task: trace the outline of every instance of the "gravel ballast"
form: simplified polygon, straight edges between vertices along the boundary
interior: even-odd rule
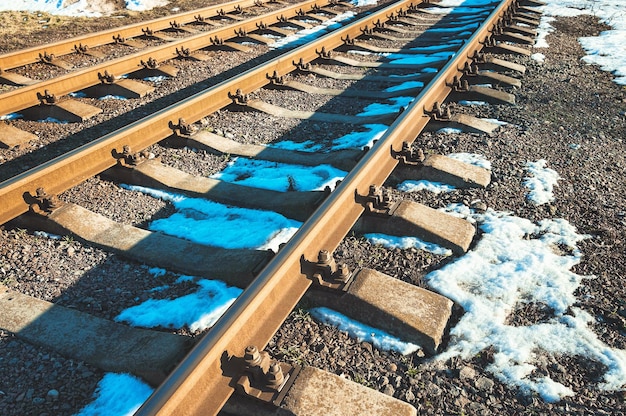
[[[416,142],[428,152],[444,153],[463,152],[483,154],[492,164],[492,182],[486,189],[458,190],[443,194],[394,192],[394,196],[408,198],[438,209],[454,202],[470,205],[478,199],[488,207],[536,222],[561,217],[575,226],[579,233],[591,236],[578,244],[584,256],[572,272],[595,278],[584,279],[576,294],[577,306],[595,318],[591,328],[606,345],[626,350],[626,199],[626,167],[624,139],[626,135],[626,90],[612,82],[612,76],[580,61],[584,54],[576,38],[595,35],[606,28],[590,16],[557,19],[552,25],[557,29],[547,38],[550,47],[539,51],[547,57],[542,64],[526,57],[507,57],[528,67],[520,89],[515,89],[516,106],[451,106],[458,111],[509,122],[491,135],[423,133]],[[552,403],[502,383],[487,368],[493,361],[494,351],[488,348],[470,359],[438,360],[419,351],[407,356],[376,349],[370,343],[357,341],[336,328],[317,322],[306,313],[308,305],[301,303],[271,341],[267,349],[274,358],[317,367],[351,379],[414,405],[420,414],[626,414],[624,391],[606,392],[598,388],[604,366],[580,357],[537,355],[536,370],[573,389],[574,395]],[[149,288],[173,282],[175,275],[153,276],[146,267],[71,238],[51,239],[8,223],[0,231],[0,280],[13,290],[112,320],[123,309],[154,295]],[[0,331],[0,415],[73,415],[90,401],[103,372],[24,341],[5,331]],[[426,288],[424,276],[451,260],[416,250],[385,249],[357,236],[348,236],[335,252],[336,259],[354,268],[369,267]],[[143,227],[152,219],[168,215],[172,208],[166,203],[122,189],[98,176],[61,195],[61,199],[77,203],[117,221]],[[280,138],[329,140],[329,125],[279,119],[226,109],[203,120],[207,127],[243,142],[264,143]],[[162,156],[164,163],[198,175],[210,175],[225,165],[227,159],[196,150],[155,145],[149,150]],[[536,206],[525,198],[526,162],[544,159],[560,176],[552,203]],[[552,313],[541,304],[530,304],[511,312],[508,324],[518,326],[540,322]],[[60,127],[46,123],[41,125],[41,137],[58,136]],[[191,87],[180,75],[168,91]],[[175,296],[194,288],[186,286],[156,296]],[[451,325],[460,319],[464,311],[457,305]],[[216,67],[201,76],[215,77]],[[266,96],[280,96],[278,92],[265,92]],[[291,127],[306,130],[290,134]],[[183,329],[177,333],[196,336]],[[228,121],[234,114],[239,122]],[[142,111],[152,111],[148,103]]]

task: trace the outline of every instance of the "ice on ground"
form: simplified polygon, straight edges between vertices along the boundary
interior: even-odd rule
[[[293,34],[282,38],[270,45],[270,49],[279,49],[287,47],[294,47],[300,45],[302,45],[322,36],[331,30],[334,30],[340,27],[345,23],[353,19],[355,15],[353,12],[345,12],[334,17],[316,26],[314,26],[308,29],[300,30]]]
[[[381,115],[398,113],[402,109],[409,105],[416,97],[395,97],[387,100],[387,103],[373,103],[366,106],[363,111],[357,114],[359,116],[374,116]]]
[[[463,42],[463,40],[449,40],[446,44],[414,47],[410,48],[412,50],[424,52],[435,52],[444,51],[453,46],[458,49]]]
[[[152,82],[157,84],[163,82],[167,80],[168,78],[167,76],[159,75],[161,76],[156,76],[146,77],[142,79],[145,81]]]
[[[358,7],[371,6],[378,4],[378,0],[352,0],[351,3],[356,6]]]
[[[531,59],[532,59],[537,62],[541,63],[545,62],[545,55],[541,53],[535,53],[531,55]]]
[[[409,81],[390,87],[387,88],[383,91],[389,92],[393,92],[405,90],[407,89],[422,88],[424,87],[424,83],[419,81]]]
[[[132,11],[145,11],[150,10],[156,7],[166,6],[170,2],[167,0],[125,0],[126,8]]]
[[[484,106],[489,105],[488,103],[484,101],[470,100],[462,100],[457,102],[461,105],[468,106]]]
[[[560,177],[556,171],[547,167],[547,160],[541,159],[536,162],[527,162],[526,167],[527,171],[533,176],[524,178],[524,186],[530,190],[527,196],[528,199],[536,205],[542,205],[553,201],[554,199],[553,191]]]
[[[397,187],[397,189],[404,192],[418,192],[423,190],[431,192],[437,194],[450,192],[456,189],[454,186],[437,182],[433,182],[425,180],[420,180],[416,181],[412,180],[407,180],[400,183]]]
[[[112,95],[108,94],[110,95],[106,95],[99,98],[99,100],[127,100],[127,98],[123,96],[119,95]]]
[[[332,144],[332,150],[340,150],[352,148],[362,148],[367,147],[371,148],[376,140],[377,140],[387,131],[388,127],[387,125],[379,124],[368,124],[363,126],[364,128],[369,129],[365,131],[353,132],[334,140]]]
[[[342,180],[347,172],[335,168],[329,165],[309,166],[293,165],[262,160],[242,158],[240,157],[230,162],[225,169],[211,176],[213,178],[232,183],[258,188],[274,190],[283,192],[290,191],[303,191],[324,190],[327,186],[333,190],[337,181]]]
[[[389,64],[396,65],[431,65],[439,63],[443,63],[447,61],[450,56],[454,55],[454,52],[440,52],[426,55],[418,54],[393,54],[386,57],[389,59]]]
[[[46,117],[48,118],[38,120],[38,122],[46,122],[58,124],[68,124],[68,121],[62,120],[57,119],[52,117]]]
[[[473,153],[452,153],[447,155],[447,157],[466,163],[476,166],[481,167],[488,170],[491,170],[491,162],[482,155]]]
[[[274,212],[233,207],[199,198],[192,198],[181,195],[139,186],[121,185],[123,188],[144,193],[170,202],[178,211],[169,217],[156,220],[149,224],[149,229],[192,241],[201,244],[232,249],[242,249],[273,250],[277,252],[280,245],[289,240],[301,225],[299,221],[294,221]],[[217,234],[214,230],[221,230]]]
[[[453,186],[437,182],[433,182],[425,180],[413,181],[415,180],[408,180],[401,183],[397,186],[397,189],[404,192],[416,192],[424,190],[438,194],[440,193],[450,192],[457,188]],[[491,169],[491,163],[483,155],[468,153],[452,153],[447,155],[447,157],[466,163],[489,170]]]
[[[100,416],[104,415],[127,416],[132,416],[152,393],[153,389],[140,379],[129,374],[106,373],[99,383],[94,394],[95,400],[91,403],[83,408],[74,416]]]
[[[547,0],[546,5],[539,8],[543,13],[540,26],[538,40],[534,48],[549,47],[545,37],[554,30],[551,24],[557,16],[566,17],[585,15],[591,15],[597,18],[602,22],[612,27],[612,29],[601,33],[599,37],[579,37],[580,44],[588,54],[581,59],[588,63],[597,65],[603,70],[612,73],[615,77],[614,81],[620,85],[626,85],[626,48],[624,48],[624,39],[626,39],[626,5],[623,1],[619,2],[604,0]]]
[[[161,327],[168,328],[178,328],[188,327],[192,332],[201,331],[211,327],[242,292],[239,288],[227,286],[223,281],[202,279],[195,281],[199,288],[196,292],[173,299],[149,299],[138,305],[132,306],[124,310],[116,317],[115,321],[129,323],[134,326],[149,328]],[[186,280],[180,278],[177,283]]]
[[[447,127],[446,127],[438,130],[437,129],[437,133],[446,134],[458,134],[463,133],[463,130],[459,128]]]
[[[396,351],[404,355],[412,353],[420,349],[418,345],[402,341],[386,332],[361,323],[328,308],[320,307],[309,310],[312,316],[316,319],[324,323],[337,327],[339,330],[347,332],[350,336],[360,341],[368,342],[380,349]]]
[[[388,248],[395,248],[406,249],[413,248],[426,251],[435,254],[445,256],[452,256],[452,251],[436,244],[427,242],[415,237],[411,237],[405,236],[401,237],[375,233],[370,234],[365,234],[364,237],[373,244],[378,244]]]
[[[149,273],[156,277],[164,276],[167,272],[165,269],[157,267],[151,267],[149,268],[148,269],[148,273]]]
[[[361,149],[365,147],[371,147],[375,141],[381,137],[387,129],[388,125],[378,124],[367,124],[362,126],[365,130],[352,132],[338,138],[332,140],[329,144],[325,145],[313,140],[309,140],[302,142],[296,142],[287,140],[269,144],[268,146],[271,147],[289,150],[312,152],[317,152],[322,151],[327,152],[355,148]]]
[[[577,243],[588,236],[578,234],[573,226],[563,219],[544,220],[536,224],[508,213],[488,210],[483,214],[471,213],[465,205],[449,206],[447,211],[477,222],[484,233],[475,248],[462,257],[425,277],[430,286],[461,305],[466,312],[451,332],[450,346],[437,358],[445,360],[456,355],[469,359],[492,345],[495,352],[494,362],[486,368],[502,382],[517,386],[525,392],[537,392],[545,401],[552,402],[574,393],[570,387],[562,385],[548,376],[533,372],[537,356],[548,354],[558,361],[561,355],[578,356],[603,364],[606,368],[600,388],[611,390],[623,388],[626,382],[626,351],[610,348],[601,342],[588,326],[594,320],[589,314],[573,306],[576,301],[574,294],[583,279],[592,277],[578,275],[569,270],[582,259]],[[506,320],[516,308],[527,303],[545,304],[554,311],[554,316],[545,321],[527,326],[508,326]]]
[[[98,17],[115,13],[117,11],[115,5],[110,1],[76,0],[20,0],[16,2],[4,1],[0,3],[0,11],[14,10],[19,11],[45,12],[55,15],[83,17]],[[128,10],[137,11],[145,11],[153,8],[167,5],[169,1],[163,0],[126,0],[125,5]]]

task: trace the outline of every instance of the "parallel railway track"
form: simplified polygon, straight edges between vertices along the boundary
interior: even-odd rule
[[[412,143],[431,121],[445,123],[454,120],[440,108],[451,93],[474,92],[489,94],[463,82],[470,77],[498,77],[494,74],[477,71],[481,65],[494,65],[515,70],[524,69],[484,55],[484,47],[520,52],[507,42],[528,39],[514,36],[505,27],[514,27],[515,18],[532,23],[532,18],[521,11],[519,1],[505,0],[495,5],[484,21],[425,85],[412,102],[399,114],[373,147],[364,153],[333,192],[324,199],[289,242],[246,282],[246,289],[214,327],[196,343],[195,347],[140,409],[138,414],[217,414],[234,390],[232,375],[224,371],[224,355],[240,357],[249,345],[264,347],[312,284],[311,274],[303,265],[325,251],[332,253],[366,211],[383,211],[388,215],[391,208],[383,195],[377,192],[398,165],[405,142]],[[47,195],[56,195],[125,160],[127,164],[142,157],[136,152],[173,135],[193,138],[194,130],[190,125],[229,105],[266,110],[268,106],[248,99],[247,95],[271,84],[281,84],[282,78],[295,71],[309,71],[329,75],[311,64],[320,59],[332,59],[334,50],[340,47],[356,47],[352,40],[361,37],[393,37],[384,32],[411,34],[406,30],[387,26],[405,19],[408,28],[420,26],[410,16],[419,13],[420,3],[401,1],[379,9],[317,39],[182,101],[95,140],[73,151],[14,177],[0,184],[0,197],[3,202],[0,222],[4,223],[32,209],[53,217],[57,206]],[[31,96],[48,81],[55,94],[64,95],[94,84],[94,75],[113,65],[106,63],[94,68],[17,89],[0,97],[3,113],[17,111],[37,103]],[[178,41],[132,58],[164,60],[172,57],[176,48],[185,46],[195,50],[211,45],[210,37],[231,35],[235,26],[229,26],[224,33],[212,32],[210,36],[194,35],[198,42]],[[125,74],[138,66],[124,59],[108,73]],[[260,17],[236,24],[238,31],[251,31],[259,27]],[[468,248],[456,245],[454,236],[446,240],[456,250],[462,252]],[[289,7],[295,17],[302,14],[299,6]],[[501,82],[515,82],[512,78],[500,77]],[[307,5],[323,6],[310,1]],[[504,99],[495,92],[496,99]],[[404,153],[405,160],[412,157]]]

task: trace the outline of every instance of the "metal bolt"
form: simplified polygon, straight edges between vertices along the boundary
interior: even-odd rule
[[[255,346],[247,346],[245,352],[244,359],[246,363],[249,367],[257,367],[261,364],[262,360],[261,354],[259,352],[257,347]]]
[[[324,250],[320,250],[318,254],[318,263],[321,264],[326,265],[331,263],[332,257],[329,252],[330,251]]]
[[[274,389],[278,389],[284,380],[284,376],[280,364],[275,363],[270,366],[267,376],[266,374],[267,380],[267,386]]]
[[[350,275],[350,272],[348,266],[344,263],[340,265],[339,266],[335,279],[336,278],[337,281],[340,281],[346,283]]]

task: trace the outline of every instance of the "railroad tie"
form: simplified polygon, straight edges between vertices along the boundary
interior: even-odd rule
[[[499,126],[498,124],[472,116],[465,114],[453,114],[449,119],[441,120],[430,120],[424,131],[436,131],[440,129],[449,127],[459,129],[465,132],[468,132],[482,134],[492,134]]]
[[[80,101],[69,98],[64,98],[48,102],[42,99],[42,104],[25,109],[21,112],[25,119],[36,120],[54,119],[62,121],[73,122],[82,122],[93,117],[102,112],[102,109]]]
[[[328,164],[340,169],[348,171],[354,167],[363,154],[362,150],[352,149],[347,149],[326,153],[318,153],[287,150],[265,146],[249,144],[243,144],[222,136],[206,131],[200,131],[186,138],[188,143],[192,144],[193,146],[205,149],[213,153],[240,156],[255,159],[259,159],[281,163],[295,164],[307,166],[318,166],[322,164]]]
[[[128,167],[116,166],[106,171],[103,175],[121,182],[167,190],[192,196],[206,198],[219,203],[247,208],[274,211],[294,220],[305,221],[327,194],[323,191],[297,192],[282,192],[258,188],[254,188],[210,178],[190,175],[185,172],[162,164],[157,160],[148,160],[137,165]]]
[[[258,400],[237,395],[233,395],[225,405],[220,414],[226,416],[252,415],[257,416],[279,416],[308,415],[312,416],[335,415],[365,415],[388,416],[417,416],[417,410],[409,404],[393,397],[334,374],[307,365],[299,372],[279,408],[268,406],[260,406]]]
[[[277,117],[282,117],[332,123],[340,123],[360,125],[364,124],[387,123],[391,122],[397,115],[397,113],[369,116],[345,115],[339,114],[318,112],[314,111],[306,111],[292,110],[274,105],[257,99],[246,101],[245,106]]]
[[[397,236],[414,236],[450,249],[457,254],[462,254],[467,251],[475,233],[475,227],[467,221],[412,201],[400,201],[389,215],[362,215],[352,229],[359,234],[371,233],[379,233]]]
[[[112,83],[105,82],[95,85],[84,90],[88,97],[101,97],[109,95],[115,96],[119,96],[131,99],[132,98],[141,98],[154,91],[155,87],[141,82],[130,79],[115,79]]]
[[[0,69],[0,83],[5,84],[16,86],[20,86],[31,85],[36,84],[38,81],[25,76],[20,74],[9,72]]]
[[[129,372],[138,376],[155,385],[163,381],[175,363],[181,360],[192,344],[190,338],[173,334],[131,327],[58,305],[10,290],[0,285],[0,308],[3,312],[0,316],[0,328],[14,333],[17,337],[34,344],[43,346],[73,359],[84,361],[105,371],[114,372]]]
[[[37,135],[27,132],[10,125],[6,123],[2,122],[0,125],[0,147],[5,147],[11,149],[17,147],[22,147],[27,146],[29,142],[37,139],[39,137]]]
[[[322,305],[346,315],[358,321],[392,334],[405,341],[417,344],[429,354],[435,354],[441,343],[450,316],[453,303],[450,299],[433,292],[398,279],[375,270],[366,268],[357,272],[346,289],[331,293],[327,290],[319,290],[309,291],[305,297],[308,301],[318,305]]]
[[[431,154],[426,157],[425,160],[418,165],[407,165],[402,163],[397,166],[392,175],[393,179],[398,182],[409,180],[426,180],[434,182],[445,183],[458,188],[477,187],[485,187],[490,183],[491,177],[491,173],[489,170],[441,155]]]
[[[510,93],[483,86],[469,85],[468,90],[453,91],[448,97],[448,101],[474,100],[486,102],[492,104],[508,104],[515,105],[515,95]]]
[[[245,288],[252,279],[255,270],[269,260],[270,253],[266,251],[238,249],[226,249],[198,244],[179,238],[119,223],[74,204],[66,203],[46,217],[36,214],[19,217],[30,227],[61,235],[72,235],[100,247],[117,252],[122,256],[184,274],[210,278],[220,278],[230,285]]]

